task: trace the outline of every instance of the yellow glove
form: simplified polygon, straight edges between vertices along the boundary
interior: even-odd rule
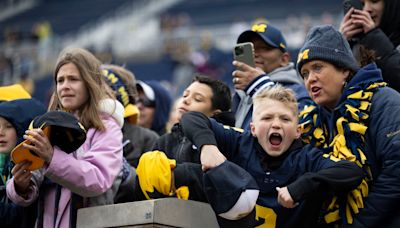
[[[172,183],[173,182],[172,178],[173,178],[172,170],[176,167],[176,160],[168,159],[164,153],[160,151],[151,151],[143,154],[139,160],[139,163],[137,167],[137,173],[141,189],[147,199],[152,199],[155,194],[160,193],[165,196],[173,196],[176,192],[178,198],[184,199],[188,199],[189,192],[187,188],[182,187],[175,191],[175,188]]]

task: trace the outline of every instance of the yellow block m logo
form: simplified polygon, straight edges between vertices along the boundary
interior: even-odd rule
[[[267,28],[267,24],[254,24],[251,29],[252,31],[257,32],[265,32],[266,28]]]
[[[305,49],[304,51],[298,54],[298,57],[297,62],[298,64],[301,60],[305,60],[309,58],[309,49]]]

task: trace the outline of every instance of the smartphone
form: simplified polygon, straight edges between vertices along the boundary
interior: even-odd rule
[[[343,11],[345,15],[353,6],[356,9],[361,10],[363,9],[363,5],[361,1],[359,0],[344,0],[342,3],[343,7]]]
[[[254,47],[253,43],[249,42],[244,42],[246,43],[240,43],[235,46],[233,51],[234,59],[235,60],[242,62],[252,67],[255,67],[254,54]]]

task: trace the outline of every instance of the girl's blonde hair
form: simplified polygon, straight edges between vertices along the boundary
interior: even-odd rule
[[[53,93],[49,106],[49,110],[53,110],[76,111],[80,121],[87,129],[91,128],[95,128],[99,130],[105,130],[105,126],[101,120],[99,105],[101,100],[105,98],[113,98],[112,94],[105,82],[100,68],[101,62],[91,53],[85,49],[77,48],[65,48],[60,54],[57,61],[54,73],[55,84],[57,87],[57,75],[61,67],[66,64],[71,63],[76,66],[85,85],[88,92],[88,101],[78,110],[66,110],[61,103],[57,93],[57,88]]]
[[[278,85],[271,86],[264,89],[261,92],[257,93],[253,100],[254,105],[257,106],[261,104],[265,99],[269,99],[281,102],[285,104],[295,115],[296,116],[298,116],[298,105],[297,100],[294,93],[291,89],[286,88],[281,85],[277,84]]]

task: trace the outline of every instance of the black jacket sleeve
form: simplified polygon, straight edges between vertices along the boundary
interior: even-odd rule
[[[166,135],[167,135],[169,134],[164,134],[155,141],[151,148],[151,151],[157,150],[165,152],[166,151],[167,139]]]
[[[332,166],[321,170],[315,173],[311,172],[307,172],[295,181],[287,186],[290,194],[295,202],[302,200],[308,197],[317,191],[323,191],[344,192],[351,190],[357,187],[361,182],[364,176],[362,169],[355,164],[348,161],[339,161]]]
[[[378,67],[382,70],[382,74],[384,81],[388,83],[390,87],[400,92],[400,52],[396,48],[391,42],[389,38],[385,35],[381,29],[377,28],[372,30],[364,36],[359,42],[368,49],[374,51],[377,58],[376,63]]]
[[[203,114],[198,112],[188,112],[183,115],[181,119],[181,123],[184,134],[192,143],[196,145],[199,151],[203,145],[213,145],[217,146],[217,144],[214,133],[211,128],[211,124],[209,118]]]
[[[188,186],[189,190],[189,199],[192,200],[204,202],[207,202],[207,200],[203,190],[203,172],[200,164],[184,162],[185,163],[178,164],[174,170],[175,187],[178,188],[182,186]]]

